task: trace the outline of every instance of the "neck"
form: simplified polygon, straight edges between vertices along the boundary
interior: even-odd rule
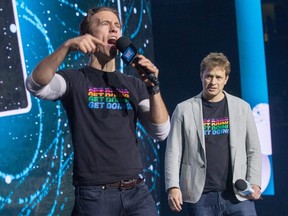
[[[101,70],[107,72],[114,72],[116,70],[116,66],[115,59],[110,60],[108,61],[102,60],[102,61],[95,57],[96,56],[91,55],[90,58],[88,65],[99,70]]]
[[[222,91],[221,93],[213,97],[212,95],[212,97],[208,95],[202,94],[203,98],[207,101],[210,102],[218,102],[222,100],[225,96],[224,92]]]

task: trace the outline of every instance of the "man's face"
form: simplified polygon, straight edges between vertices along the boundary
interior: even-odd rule
[[[203,73],[201,77],[202,84],[203,90],[203,95],[205,99],[214,102],[220,101],[223,97],[223,89],[227,82],[229,77],[225,75],[225,71],[220,67],[216,67],[210,71],[206,70]]]
[[[91,34],[102,41],[106,44],[105,47],[100,47],[100,53],[105,55],[106,56],[111,59],[115,58],[117,54],[117,50],[115,44],[116,40],[120,37],[121,37],[121,26],[120,22],[118,18],[113,12],[109,11],[100,11],[92,16],[90,27],[91,31]]]

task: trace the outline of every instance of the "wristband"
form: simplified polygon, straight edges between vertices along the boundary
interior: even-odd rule
[[[154,85],[156,86],[148,86],[147,89],[149,95],[154,95],[160,92],[160,88],[159,85]]]

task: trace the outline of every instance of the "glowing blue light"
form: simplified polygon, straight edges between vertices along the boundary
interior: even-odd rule
[[[0,119],[1,130],[0,134],[3,138],[0,145],[14,145],[23,151],[20,158],[12,152],[7,152],[7,155],[11,155],[10,167],[4,170],[0,167],[0,189],[0,215],[5,215],[5,209],[14,208],[18,211],[15,215],[34,215],[41,209],[45,208],[45,215],[61,215],[71,211],[71,201],[73,204],[73,188],[71,184],[73,149],[71,142],[70,131],[65,112],[63,110],[60,102],[42,101],[32,97],[32,110],[24,115],[13,116]],[[54,1],[48,0],[35,1],[25,0],[16,0],[24,51],[27,73],[31,73],[28,68],[34,68],[39,61],[52,52],[69,37],[75,37],[79,34],[77,25],[86,13],[87,7],[96,6],[94,0],[80,2],[72,0],[58,0]],[[124,14],[123,34],[132,35],[137,44],[146,44],[139,48],[148,58],[153,58],[152,49],[145,41],[151,41],[151,18],[146,15],[151,10],[149,0],[133,1],[119,1],[100,0],[96,2],[100,5],[116,6],[119,12]],[[140,123],[137,123],[137,132],[145,166],[144,170],[151,193],[156,193],[156,185],[160,179],[159,166],[158,143],[153,139],[149,138],[147,133]],[[61,70],[70,67],[80,67],[86,65],[87,57],[80,53],[75,52],[70,54],[60,67]],[[14,31],[13,25],[10,31]],[[8,131],[7,125],[11,126]],[[157,209],[161,204],[158,202]],[[142,9],[145,4],[145,10]],[[0,159],[5,160],[2,156]]]
[[[264,34],[262,25],[261,0],[235,0],[238,36],[238,40],[240,64],[242,98],[249,102],[252,108],[260,140],[262,155],[262,190],[264,195],[274,195],[274,188],[272,156],[272,146],[270,124],[268,93],[266,73],[266,68],[264,46]]]

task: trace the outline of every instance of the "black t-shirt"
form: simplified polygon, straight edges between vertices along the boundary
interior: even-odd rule
[[[205,140],[205,144],[207,164],[206,175],[206,179],[205,183],[204,192],[213,191],[222,191],[228,187],[226,186],[230,187],[231,177],[231,164],[230,159],[229,136],[229,124],[228,109],[227,100],[225,96],[224,99],[218,102],[209,102],[202,98],[203,110],[203,117]]]
[[[72,139],[74,150],[73,175],[73,185],[95,185],[114,182],[127,179],[133,178],[143,170],[136,133],[136,127],[138,106],[139,102],[149,97],[145,85],[140,79],[120,73],[119,71],[111,72],[104,72],[87,66],[81,69],[75,70],[60,71],[59,73],[66,80],[67,86],[67,91],[60,99],[66,111],[70,128],[72,132]]]

